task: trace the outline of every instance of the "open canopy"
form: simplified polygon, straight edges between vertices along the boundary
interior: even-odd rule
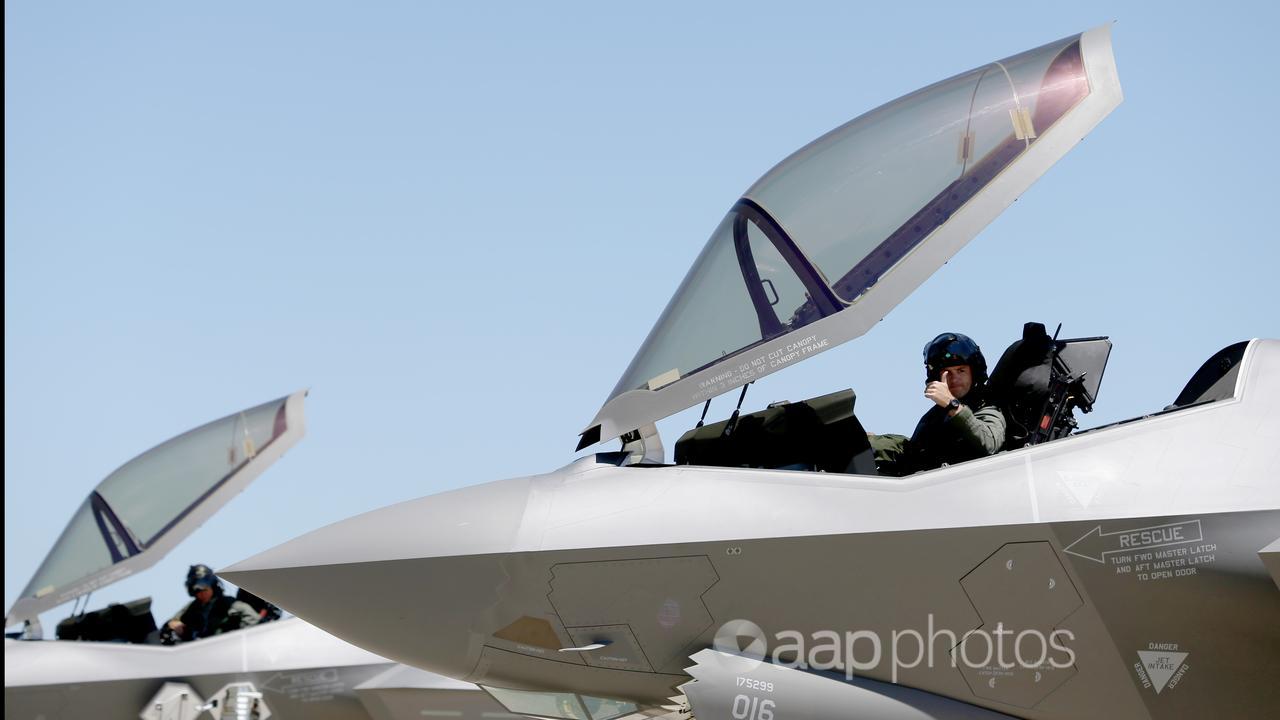
[[[886,104],[826,134],[779,163],[746,192],[716,229],[600,411],[583,433],[583,446],[624,434],[861,335],[950,258],[1118,105],[1122,97],[1106,26],[957,75]]]
[[[84,501],[6,617],[5,627],[34,618],[51,608],[152,566],[239,492],[304,435],[304,391],[217,420],[169,440],[124,464],[102,481]]]

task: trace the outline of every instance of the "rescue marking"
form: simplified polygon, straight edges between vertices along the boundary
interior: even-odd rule
[[[1066,547],[1064,552],[1100,563],[1105,563],[1105,558],[1108,554],[1194,542],[1202,542],[1204,539],[1200,519],[1141,528],[1103,533],[1100,524]]]
[[[332,700],[335,695],[345,692],[347,684],[341,680],[338,668],[326,668],[328,669],[310,670],[288,673],[277,672],[263,684],[262,690],[282,694],[293,700],[305,703],[312,702],[321,702]]]

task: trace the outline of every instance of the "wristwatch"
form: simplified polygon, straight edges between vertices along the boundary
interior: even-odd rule
[[[946,407],[948,411],[957,410],[961,407],[961,402],[957,399],[953,398],[947,403]]]

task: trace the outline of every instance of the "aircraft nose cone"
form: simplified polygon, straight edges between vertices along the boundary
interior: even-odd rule
[[[217,574],[341,638],[382,656],[461,679],[475,667],[484,637],[472,628],[498,600],[500,588],[507,578],[502,564],[518,537],[528,501],[531,479],[523,478],[485,484],[393,505],[324,527],[224,569]]]

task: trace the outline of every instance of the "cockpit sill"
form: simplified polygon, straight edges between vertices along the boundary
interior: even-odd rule
[[[1241,402],[1246,391],[1247,378],[1258,372],[1254,367],[1262,345],[1271,341],[1255,339],[1233,344],[1217,352],[1194,374],[1174,403],[1156,411],[1076,431],[1067,436],[1050,441],[1057,447],[1081,437],[1095,437],[1102,433],[1145,421],[1159,422],[1163,419],[1225,407]],[[712,470],[718,470],[802,473],[810,475],[841,476],[853,478],[871,478],[905,486],[916,484],[904,481],[926,478],[961,465],[966,467],[995,458],[1021,457],[1040,445],[1030,445],[1020,448],[1008,449],[987,457],[919,472],[905,478],[853,473],[829,473],[809,468],[736,466],[684,464],[665,462],[635,461],[637,453],[626,450],[594,453],[577,459],[566,468],[567,474],[574,474],[602,466],[648,469],[685,467]],[[1230,386],[1229,394],[1213,394],[1212,389],[1216,387],[1221,393],[1223,384]]]

